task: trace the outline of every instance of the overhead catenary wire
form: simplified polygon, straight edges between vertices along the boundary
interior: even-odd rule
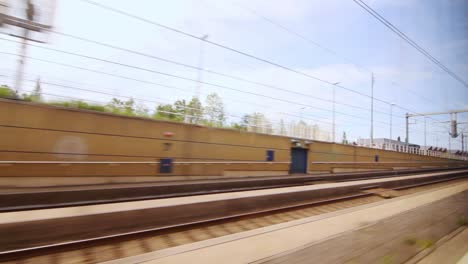
[[[453,78],[462,84],[468,89],[468,83],[448,68],[437,59],[428,52],[395,26],[381,15],[362,0],[353,0],[354,2],[370,14],[380,22],[405,41],[426,57],[436,65],[444,71]]]
[[[330,122],[314,118],[310,118],[315,116],[308,113],[283,112],[277,111],[276,113],[289,116],[302,118],[306,120],[309,120],[313,121],[330,125],[332,123]],[[261,107],[265,109],[271,109],[271,106],[263,105],[256,103],[248,102],[236,99],[231,99],[229,100],[233,101]],[[83,85],[87,85],[88,84],[78,83],[68,80],[60,79],[61,82],[67,82],[75,84]],[[355,122],[352,124],[359,125],[366,125],[362,123],[357,123]],[[174,88],[176,87],[168,86],[164,85],[163,87]],[[48,84],[48,82],[41,81],[41,83],[46,84]],[[46,76],[44,79],[49,79],[51,78]],[[180,89],[183,91],[188,93],[189,91],[184,90]],[[160,86],[163,84],[161,84],[157,83],[159,84],[154,84]],[[23,80],[30,81],[34,81],[25,79]],[[383,129],[382,125],[377,127],[382,127]],[[317,117],[318,118],[323,118],[321,117]],[[112,89],[108,89],[106,90],[110,90]],[[395,127],[399,128],[398,126]]]
[[[328,122],[320,120],[309,118],[305,118],[301,115],[301,116],[288,113],[281,113],[284,114],[292,116],[299,117],[309,120],[315,121],[317,122],[330,124],[330,122]],[[113,95],[118,97],[119,95],[112,94],[106,93],[109,95]],[[49,84],[53,85],[50,83],[41,81],[45,84]],[[130,98],[132,97],[127,96],[123,96],[123,97]],[[75,88],[78,89],[84,90],[86,89],[79,88]],[[89,92],[93,92],[93,90],[90,90],[88,89]],[[66,86],[60,85],[56,85],[59,86],[66,87]],[[27,80],[30,81],[36,81],[34,80]],[[385,122],[381,122],[381,123],[386,124]],[[103,73],[99,71],[98,73]],[[73,88],[69,86],[68,86],[69,88]],[[112,76],[115,76],[113,73]],[[78,66],[74,66],[72,67],[76,67]],[[307,115],[305,116],[309,116],[311,115]],[[384,127],[380,126],[378,127],[382,127],[382,128]],[[162,84],[157,84],[160,85]],[[96,92],[99,93],[101,92]],[[146,99],[141,99],[144,100]],[[238,117],[240,116],[235,116]],[[60,65],[62,65],[61,63]],[[91,71],[93,71],[92,69]]]
[[[146,57],[169,63],[193,69],[197,70],[201,70],[211,74],[214,74],[220,76],[225,77],[244,82],[269,88],[289,93],[307,97],[326,102],[347,106],[352,108],[370,111],[370,109],[363,107],[332,100],[318,97],[309,94],[303,93],[280,87],[272,85],[250,80],[240,77],[218,72],[179,62],[136,51],[125,48],[118,47],[114,45],[109,44],[88,39],[68,34],[50,30],[50,32],[87,42],[92,43],[106,47],[112,48],[118,50],[124,51]],[[89,58],[87,55],[83,55],[71,52],[48,47],[41,46],[29,43],[27,45],[47,50],[51,50],[53,51],[81,57],[85,56]],[[4,38],[0,38],[0,40],[8,41],[11,42],[20,43],[19,41],[11,40]],[[389,113],[374,110],[374,112],[382,114],[389,115]]]
[[[106,75],[130,80],[144,83],[156,85],[168,88],[180,90],[186,92],[185,90],[177,87],[143,80],[111,73],[100,71],[68,64],[42,59],[25,56],[27,58],[48,63],[56,64],[62,66]],[[202,82],[202,83],[213,86],[223,88],[229,89],[240,92],[248,94],[254,95],[292,104],[321,110],[329,112],[332,110],[326,109],[310,105],[284,99],[280,98],[273,97],[261,94],[249,92],[216,84],[206,83],[208,82]],[[122,63],[114,62],[107,60],[92,57],[85,55],[81,55],[84,57],[97,59],[106,62],[138,69],[148,71],[155,73],[161,73],[144,68],[136,66],[127,65]],[[345,116],[353,117],[359,119],[367,121],[367,119],[360,116],[353,115],[336,111],[336,113]],[[199,82],[196,80],[184,77],[180,77],[180,78],[194,82]],[[20,56],[16,54],[5,52],[0,52],[0,53],[9,55]],[[388,125],[389,123],[381,121],[375,121],[378,123]],[[167,74],[170,76],[175,76],[177,75]]]
[[[72,99],[73,100],[77,100],[81,101],[90,102],[100,105],[106,105],[106,102],[91,100],[87,98],[82,98],[70,96],[62,95],[46,92],[42,92],[41,94],[50,96],[55,97]],[[164,110],[162,110],[158,109],[157,112],[168,114],[178,115],[179,116],[186,117],[199,118],[199,116],[196,116],[185,113],[175,112]],[[268,126],[268,123],[274,126],[275,122],[274,120],[267,119],[265,123],[267,123],[267,125],[250,124],[249,122],[248,126],[251,127],[264,128],[269,129],[273,129],[274,131],[273,127]],[[144,99],[125,96],[119,95],[113,95],[113,96],[126,98],[133,99],[137,101],[140,101],[153,102],[148,100]],[[27,92],[32,92],[35,90],[31,89],[33,90],[24,90]],[[236,117],[241,117],[239,116],[233,115],[229,115],[229,116]],[[89,90],[91,92],[100,93],[95,91]],[[322,130],[321,132],[327,132]],[[266,120],[261,120],[261,121],[265,121]],[[252,119],[256,119],[258,118],[254,118]],[[279,123],[280,121],[275,121],[278,122]],[[70,88],[72,87],[67,87]],[[82,90],[84,89],[79,89]]]
[[[322,50],[328,53],[340,58],[353,65],[357,68],[365,71],[372,74],[371,70],[361,65],[346,57],[339,54],[335,51],[319,43],[292,29],[287,27],[280,23],[259,13],[258,11],[250,7],[248,7],[237,2],[232,2],[233,5],[238,7],[247,11],[253,15],[282,30],[292,35],[293,35],[311,45],[317,47]]]
[[[239,54],[268,63],[275,66],[282,68],[286,70],[292,71],[310,78],[327,83],[333,85],[367,97],[371,97],[369,95],[362,93],[356,91],[339,85],[322,80],[313,76],[309,76],[303,75],[306,73],[299,72],[281,65],[274,63],[240,51],[228,47],[211,41],[207,41],[207,40],[185,32],[157,23],[144,18],[139,17],[120,10],[109,7],[95,2],[87,0],[81,0],[89,3],[114,12],[134,18],[163,28],[194,38],[204,41],[216,46],[239,53]],[[409,109],[395,104],[395,106],[401,109],[409,112],[418,114],[418,113]],[[387,104],[391,104],[388,102],[374,97],[374,100],[382,102]],[[435,120],[437,120],[429,116],[428,118]]]
[[[68,98],[73,99],[84,100],[88,102],[93,102],[99,104],[104,105],[107,103],[94,100],[90,100],[86,98],[80,98],[68,96],[60,95],[44,92],[40,94],[47,95],[57,97]],[[106,93],[106,94],[118,97],[128,98],[130,99],[131,98],[137,101],[147,101],[149,100],[138,98],[136,98],[128,96],[119,95]],[[177,115],[184,115],[188,117],[192,117],[191,116],[186,114],[180,113],[161,110],[158,110],[158,112]],[[272,129],[273,128],[269,126],[265,126],[249,124],[250,127],[264,128],[268,129]],[[88,91],[96,93],[101,93],[98,91],[92,90],[88,90]],[[276,122],[266,121],[272,125]],[[63,86],[66,88],[71,88],[73,87],[69,87]],[[84,89],[77,88],[75,89],[82,90]],[[46,82],[45,82],[44,84],[51,84]],[[36,81],[34,80],[28,80],[31,81]],[[381,127],[383,126],[379,126],[377,127]],[[277,122],[281,122],[281,119],[280,121]],[[192,116],[195,117],[197,116]],[[235,116],[238,117],[240,116]],[[326,131],[321,131],[324,132]]]
[[[50,85],[65,88],[79,90],[88,92],[108,95],[110,96],[121,97],[129,99],[134,99],[140,101],[150,102],[160,104],[164,104],[165,102],[143,99],[132,96],[119,95],[107,92],[104,92],[93,89],[89,89],[76,87],[68,85],[57,84],[45,81],[41,81],[42,84]],[[278,112],[278,113],[296,117],[300,117],[302,119],[309,120],[321,123],[331,124],[332,123],[325,121],[306,117],[310,115],[307,115],[304,118],[302,114],[300,115],[295,114],[280,112]],[[188,107],[181,107],[185,109],[199,110],[200,109]],[[232,114],[227,114],[230,116],[234,117],[241,118],[241,116],[234,115]],[[30,82],[34,82],[37,80],[33,80],[25,79],[25,80]],[[358,123],[354,122],[354,123],[359,125],[363,125],[362,123]],[[394,127],[403,129],[402,127],[396,126]],[[384,128],[386,128],[382,126],[378,126],[376,127]],[[388,124],[384,122],[380,123],[386,124]],[[266,108],[270,108],[267,105]]]
[[[358,94],[365,97],[371,98],[371,96],[367,94],[360,92],[338,84],[328,81],[312,75],[280,64],[266,59],[261,58],[252,54],[212,41],[172,27],[132,14],[128,12],[105,5],[94,1],[88,0],[80,0],[82,1],[109,11],[116,13],[162,28],[179,34],[205,42],[209,44],[250,58],[276,67],[320,82],[330,85],[335,86],[353,93]],[[374,100],[389,104],[390,103],[381,99],[374,97]]]
[[[256,103],[235,99],[230,98],[230,100],[235,102],[244,103],[250,105],[258,106],[267,109],[271,109],[271,106],[267,105],[264,105]],[[177,87],[161,84],[159,83],[149,82],[149,84],[153,84],[159,86],[176,89],[178,89],[184,92],[191,93],[190,91],[182,89]],[[277,112],[279,113],[297,117],[302,117],[297,114],[299,113],[289,112]],[[312,118],[305,118],[308,120],[312,120],[323,123],[331,124],[330,122],[318,119]],[[303,116],[310,117],[323,118],[321,117],[315,116],[310,114],[306,114]],[[76,84],[78,84],[75,82],[61,79],[61,81],[70,82]],[[137,79],[133,79],[131,80],[139,81],[141,81]],[[147,83],[146,81],[140,80],[143,82]],[[205,92],[204,95],[208,95]],[[123,78],[124,76],[119,75]],[[99,73],[103,73],[101,72],[96,72]],[[43,81],[40,83],[44,83]],[[106,90],[110,90],[112,89],[108,89]],[[119,76],[114,76],[117,77]],[[26,80],[29,81],[31,80]]]
[[[74,86],[59,84],[45,81],[41,81],[41,84],[49,85],[64,88],[83,91],[93,93],[111,96],[115,97],[119,97],[128,99],[132,99],[144,102],[148,102],[157,104],[161,105],[166,104],[169,102],[157,101],[153,99],[145,99],[132,96],[120,95],[113,93],[106,92],[93,89],[82,88]],[[328,122],[316,119],[310,118],[304,118],[306,120],[315,121],[315,122],[331,124]],[[201,109],[192,107],[184,106],[180,106],[181,108],[186,109],[198,111],[201,111]],[[229,116],[238,118],[242,118],[242,116],[235,115],[231,114],[226,114]],[[24,79],[23,80],[31,82],[36,82],[36,80]],[[284,114],[288,114],[290,113],[286,113]],[[160,99],[161,101],[161,98],[157,98]]]
[[[180,79],[193,82],[199,82],[203,84],[211,86],[235,91],[260,97],[266,98],[277,101],[283,102],[300,106],[304,106],[329,112],[332,110],[311,105],[272,96],[242,90],[235,88],[213,83],[206,82],[193,79],[186,77],[176,75],[152,70],[137,66],[134,66],[118,62],[114,62],[107,60],[101,59],[97,59],[106,62],[139,70],[150,72]],[[68,64],[44,59],[37,58],[29,56],[23,56],[26,58],[30,59],[63,66],[106,75],[141,82],[181,90],[180,88],[142,80],[134,78],[111,73],[105,72]],[[335,111],[335,113],[342,115],[353,117],[360,119],[367,120],[359,116],[349,114],[341,112]],[[18,54],[11,53],[7,52],[0,52],[0,54],[4,54],[16,56],[21,56]],[[386,122],[376,121],[380,123],[387,124]],[[86,55],[82,55],[91,58],[93,58]]]
[[[259,57],[237,49],[215,42],[175,28],[154,21],[125,11],[102,4],[94,1],[88,0],[81,0],[81,1],[98,7],[111,12],[115,13],[161,28],[174,32],[181,35],[202,41],[209,44],[244,56],[276,67],[314,80],[322,82],[326,84],[334,86],[348,91],[371,99],[377,101],[391,105],[392,103],[349,88],[317,77],[294,69],[269,60],[265,59]],[[407,111],[411,113],[419,114],[419,113],[402,106],[395,104],[395,106],[403,110]]]
[[[120,75],[113,74],[107,73],[101,71],[89,70],[89,69],[71,65],[67,65],[62,63],[54,63],[57,64],[68,67],[77,68],[83,70],[85,70],[99,73],[113,76],[137,81],[141,81],[147,83],[149,83],[161,86],[166,87],[177,89],[184,91],[186,90],[184,90],[176,87],[164,85],[157,83],[149,82],[136,79],[132,78],[124,77]],[[358,117],[358,116],[351,115],[338,112],[339,113],[348,116],[354,117],[368,121],[366,119]],[[319,122],[330,123],[328,122],[320,121],[315,119],[314,120]],[[44,61],[45,60],[34,58],[31,59],[36,59],[40,61]],[[383,124],[387,124],[389,123],[383,122],[378,122]],[[323,110],[327,111],[331,111],[328,109],[323,109]],[[46,61],[45,62],[53,63],[55,62],[47,61]],[[316,107],[308,106],[312,108],[318,108]],[[9,55],[13,55],[15,54],[11,54]],[[313,119],[308,118],[311,120]],[[397,127],[399,126],[394,126]]]
[[[129,96],[113,94],[92,90],[74,87],[63,85],[55,85],[61,87],[66,88],[80,90],[94,93],[110,95],[119,98],[123,98],[132,99],[136,101],[159,103],[156,101]],[[48,92],[41,92],[41,94],[46,95],[57,97],[67,98],[75,100],[83,100],[88,102],[92,102],[103,106],[107,104],[106,102],[92,100],[85,98],[81,98],[75,97],[56,94]],[[193,116],[189,114],[183,113],[174,112],[163,110],[156,110],[159,112],[170,114],[189,117],[196,117],[198,116]],[[277,124],[281,122],[281,120],[275,120],[267,119],[267,123],[273,124]],[[255,125],[249,123],[249,126],[253,127],[266,128],[272,128],[268,126],[263,126]],[[228,116],[240,118],[244,116],[240,116],[231,114],[227,114]],[[42,82],[43,84],[54,85],[53,84],[46,82]],[[25,80],[33,82],[36,80]],[[33,90],[30,91],[26,90],[26,92],[32,92]],[[184,108],[191,108],[189,107],[181,107]],[[377,126],[383,128],[383,126]],[[321,132],[327,132],[322,130]],[[306,118],[305,118],[307,120],[311,120]],[[255,120],[256,118],[252,118]],[[260,120],[263,121],[265,120]]]
[[[357,68],[365,71],[370,74],[373,73],[375,78],[380,80],[379,75],[369,69],[354,61],[342,55],[328,47],[327,47],[292,29],[287,27],[280,23],[259,13],[259,12],[255,10],[250,7],[247,7],[238,3],[234,3],[234,5],[247,11],[263,20],[272,25],[304,41],[309,44],[337,57],[342,59],[347,62],[353,65]],[[430,100],[408,88],[402,86],[396,83],[395,81],[391,80],[392,85],[396,85],[412,94],[417,96],[429,102],[434,103],[434,101]]]

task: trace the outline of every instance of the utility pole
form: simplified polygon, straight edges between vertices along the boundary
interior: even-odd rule
[[[449,134],[448,140],[449,138],[448,145],[449,145],[448,149],[448,153],[450,154],[451,146],[451,137]]]
[[[461,138],[462,152],[466,151],[465,150],[464,143],[464,138],[465,136],[463,132],[461,134]]]
[[[457,130],[457,124],[461,124],[465,122],[457,122],[456,117],[457,113],[461,113],[468,112],[468,109],[458,109],[460,110],[455,110],[440,112],[436,112],[418,113],[412,114],[406,113],[406,143],[410,142],[409,141],[409,118],[412,117],[422,116],[426,117],[432,115],[442,115],[449,114],[451,118],[450,122],[449,120],[450,126],[450,130],[449,135],[454,138],[458,137]],[[440,122],[443,123],[447,123],[445,122]]]
[[[26,58],[27,46],[27,40],[29,37],[29,30],[25,28],[21,31],[23,31],[20,51],[20,55],[18,61],[16,76],[14,87],[18,96],[20,95],[22,82],[25,63]]]
[[[335,142],[336,138],[336,129],[335,116],[336,98],[335,100],[336,92],[336,85],[337,85],[341,82],[337,82],[332,84],[333,88],[332,93],[332,142]]]
[[[409,143],[409,115],[410,114],[406,113],[406,135],[405,142],[407,146]]]
[[[20,36],[22,40],[20,51],[20,55],[17,68],[16,74],[16,78],[14,88],[15,89],[18,96],[20,95],[22,82],[25,63],[26,58],[27,46],[27,41],[29,38],[29,29],[25,27],[22,31],[22,36]],[[28,21],[32,22],[34,20],[35,10],[34,6],[31,1],[32,0],[27,0],[26,16]]]
[[[463,140],[465,144],[464,147],[465,145],[464,149],[463,147],[464,151],[468,151],[467,147],[465,146],[468,145],[467,143],[466,145],[466,141],[464,138]],[[466,137],[465,134],[464,137]]]
[[[332,109],[333,107],[332,118],[332,141],[334,144],[335,140],[335,131],[336,133],[335,128],[335,85],[333,85],[332,95],[333,99],[332,98],[333,102],[333,106]]]
[[[33,41],[42,43],[41,41],[35,40],[31,37],[31,31],[40,32],[51,28],[51,26],[35,22],[36,17],[36,7],[39,11],[43,18],[48,15],[44,10],[44,5],[39,5],[35,6],[32,2],[32,0],[24,0],[25,7],[25,19],[24,16],[14,16],[7,14],[6,7],[8,8],[8,6],[2,6],[3,8],[0,12],[0,27],[4,24],[11,25],[9,26],[17,27],[21,29],[21,35],[9,34],[12,36],[17,37],[22,39],[19,53],[19,57],[14,86],[13,88],[16,90],[17,95],[20,95],[22,83],[24,68],[26,62],[27,44],[28,41]],[[16,15],[19,13],[15,12],[13,13]]]
[[[396,103],[391,103],[390,106],[390,140],[392,140],[392,127],[393,111],[393,107],[395,104]]]
[[[198,59],[198,68],[197,85],[196,96],[199,100],[200,99],[202,84],[203,63],[204,47],[205,40],[208,38],[208,35],[205,35],[200,38],[199,58]]]
[[[427,140],[426,142],[427,136],[426,121],[426,116],[424,116],[424,143],[425,149],[427,145]]]
[[[374,102],[374,75],[375,74],[371,73],[371,130],[370,134],[371,144],[371,148],[373,145],[374,138],[373,131],[373,118],[374,110],[373,112]]]
[[[462,130],[459,134],[461,138],[462,152],[465,152],[465,150],[468,150],[465,145],[465,138],[466,134],[465,130],[466,128]]]

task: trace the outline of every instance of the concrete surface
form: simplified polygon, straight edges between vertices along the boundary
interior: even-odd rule
[[[435,249],[434,251],[417,263],[420,264],[428,264],[451,263],[460,263],[464,255],[468,253],[468,230],[466,227],[465,229]],[[468,259],[465,260],[468,261]]]
[[[199,263],[247,263],[269,261],[305,248],[314,244],[320,243],[343,234],[371,226],[377,222],[391,217],[423,207],[461,193],[463,197],[463,210],[466,210],[466,191],[468,187],[468,183],[464,183],[434,191],[429,191],[408,196],[396,198],[333,213],[311,217],[263,228],[177,247],[110,262],[115,264],[120,263],[191,263],[195,261]],[[305,263],[317,262],[323,264],[323,259],[317,258],[309,259]]]

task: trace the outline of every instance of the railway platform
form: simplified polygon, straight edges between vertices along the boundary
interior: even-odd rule
[[[400,176],[459,170],[464,168],[449,168],[409,169],[386,171],[375,171],[352,173],[270,176],[234,178],[218,178],[210,176],[200,180],[180,180],[172,179],[171,181],[140,183],[124,183],[89,185],[34,187],[0,187],[0,212],[72,206],[96,204],[110,202],[118,202],[144,200],[213,193],[232,192],[239,191],[274,188],[331,182],[358,180]]]
[[[241,263],[404,263],[410,260],[421,251],[432,247],[442,238],[457,229],[466,227],[460,221],[468,216],[468,182],[420,193],[404,197],[399,197],[357,207],[253,230],[162,250],[127,258],[106,262],[110,264],[137,263],[190,263],[195,259],[200,263]],[[450,241],[461,247],[465,246],[463,237]],[[433,254],[445,250],[441,245]]]
[[[13,251],[23,248],[32,248],[78,240],[89,240],[117,235],[153,230],[234,217],[301,206],[338,199],[372,195],[367,190],[375,188],[393,188],[431,183],[459,177],[464,178],[468,170],[457,170],[459,171],[441,172],[377,179],[373,179],[334,183],[329,183],[301,186],[249,191],[224,193],[129,202],[111,203],[94,205],[34,210],[8,212],[0,214],[0,232],[5,233],[0,240],[0,244],[4,251]],[[56,230],[46,234],[42,233],[43,228]],[[112,229],[109,229],[108,222],[112,222]]]

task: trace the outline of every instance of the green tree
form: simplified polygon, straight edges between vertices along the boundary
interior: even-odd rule
[[[207,118],[206,122],[208,126],[209,125],[218,127],[222,127],[225,121],[224,104],[220,96],[215,93],[212,93],[207,96],[206,101],[205,114],[206,112]]]
[[[230,127],[237,130],[244,131],[246,130],[245,127],[243,127],[240,123],[234,122],[232,122]]]
[[[202,122],[203,120],[203,107],[201,102],[197,97],[193,97],[189,103],[188,104],[186,110],[187,115],[186,120],[189,123],[194,124],[198,124]]]
[[[185,99],[181,99],[183,100],[178,100],[174,102],[173,107],[174,112],[178,114],[176,118],[176,121],[180,121],[185,122],[187,121],[187,115],[189,114],[188,107],[187,103]]]
[[[183,121],[183,115],[179,114],[175,109],[175,107],[171,104],[163,104],[165,105],[161,105],[157,106],[156,110],[153,116],[153,118],[158,119],[162,119],[176,121]]]
[[[126,101],[115,98],[113,98],[106,106],[109,112],[117,114],[133,116],[137,115],[137,114],[136,110],[137,106],[134,100],[134,99],[131,98]]]

